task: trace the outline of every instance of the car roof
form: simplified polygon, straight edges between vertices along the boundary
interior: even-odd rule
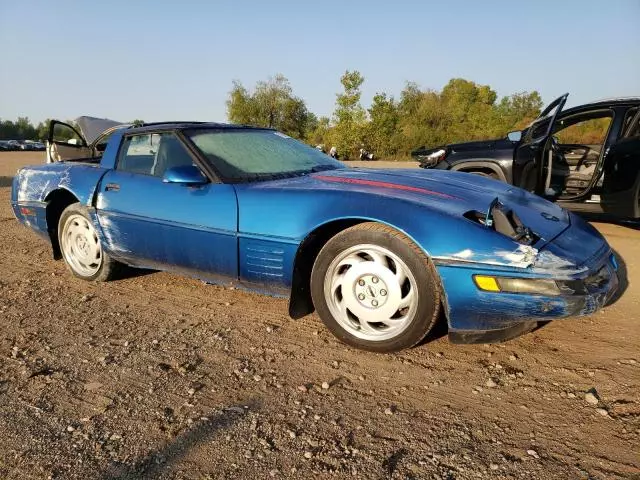
[[[640,97],[619,97],[615,98],[609,98],[598,100],[592,102],[571,107],[572,108],[564,109],[561,113],[561,115],[577,111],[588,109],[601,107],[605,107],[626,106],[626,105],[635,106],[640,105]]]
[[[188,121],[166,121],[164,122],[160,122],[146,123],[140,126],[130,126],[127,130],[127,132],[134,133],[143,133],[148,131],[169,130],[180,130],[197,128],[198,129],[205,129],[209,128],[216,129],[230,129],[265,130],[273,130],[266,127],[258,127],[243,125],[212,122]]]

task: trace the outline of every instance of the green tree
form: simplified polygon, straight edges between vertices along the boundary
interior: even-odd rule
[[[474,82],[458,78],[449,81],[442,91],[441,97],[447,118],[446,123],[448,141],[460,141],[471,139],[483,138],[487,135],[492,136],[495,126],[494,105],[498,94],[488,86],[478,85]]]
[[[398,124],[399,138],[396,142],[399,146],[398,153],[408,155],[410,151],[419,146],[434,146],[448,142],[447,134],[448,116],[440,96],[437,92],[430,90],[421,90],[416,83],[407,83],[401,94],[398,106],[399,119]]]
[[[327,146],[330,141],[331,126],[329,117],[323,116],[316,120],[314,128],[310,130],[308,135],[307,140],[310,144],[314,146],[319,145],[324,145],[326,149],[331,148]]]
[[[33,139],[37,139],[37,132],[35,127],[31,123],[27,117],[19,117],[15,122],[7,120],[0,121],[0,139],[13,139],[18,140]]]
[[[398,146],[398,139],[397,130],[399,122],[399,114],[398,107],[393,97],[387,97],[386,93],[377,93],[374,97],[371,106],[368,110],[370,120],[367,126],[366,139],[365,143],[368,150],[372,150],[377,156],[387,156],[396,154]]]
[[[498,107],[498,112],[502,121],[502,129],[506,131],[523,128],[532,121],[540,114],[543,104],[541,97],[537,91],[531,92],[519,92],[507,97],[503,97]]]
[[[360,103],[361,93],[360,88],[365,78],[357,71],[346,71],[340,80],[344,90],[342,93],[337,94],[336,104],[336,108],[333,115],[335,124],[331,137],[333,138],[339,153],[345,159],[353,157],[361,146],[364,133],[366,118],[366,112]]]
[[[249,92],[239,81],[234,81],[227,102],[227,114],[230,121],[235,123],[274,128],[296,138],[304,139],[308,132],[308,125],[313,119],[304,102],[301,98],[294,96],[288,80],[280,74],[265,81],[258,82],[253,92]]]
[[[48,139],[49,128],[49,124],[51,120],[52,119],[47,119],[44,121],[39,123],[36,127],[36,136],[40,141],[44,141]]]

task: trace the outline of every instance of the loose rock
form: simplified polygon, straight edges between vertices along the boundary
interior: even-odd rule
[[[529,449],[528,451],[527,449],[527,454],[537,459],[539,459],[540,458],[538,454],[535,450],[531,449]]]
[[[597,405],[599,401],[598,397],[592,392],[588,392],[584,395],[584,399],[588,404],[593,405]]]

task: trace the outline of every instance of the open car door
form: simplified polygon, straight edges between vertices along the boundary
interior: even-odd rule
[[[555,148],[552,133],[557,116],[565,105],[568,92],[552,102],[527,129],[515,153],[513,171],[513,183],[518,186],[541,196],[553,198],[557,197],[563,189],[553,189],[554,184],[563,181],[564,170],[560,168],[554,168],[554,158]]]
[[[105,146],[103,141],[107,132],[118,126],[124,125],[123,122],[86,116],[76,118],[74,126],[55,120],[50,121],[47,151],[47,163],[94,158],[99,155]]]
[[[56,120],[51,120],[49,127],[49,132],[47,146],[47,163],[51,163],[71,160],[85,158],[91,156],[91,149],[87,144],[86,140],[73,126]]]
[[[603,212],[622,218],[640,218],[640,108],[626,127],[620,139],[610,147],[604,167],[604,175],[601,196],[601,204]]]

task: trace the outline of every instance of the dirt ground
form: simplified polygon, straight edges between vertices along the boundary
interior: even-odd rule
[[[48,245],[13,218],[9,203],[11,177],[19,165],[41,162],[42,153],[0,153],[0,479],[123,479],[136,478],[207,479],[254,478],[470,479],[475,478],[572,479],[640,478],[640,289],[640,231],[631,226],[596,223],[623,261],[628,278],[628,288],[617,302],[592,316],[550,323],[527,336],[499,345],[455,346],[442,336],[401,354],[383,355],[354,350],[339,343],[324,329],[316,314],[295,322],[287,317],[287,301],[206,284],[167,273],[142,272],[114,282],[96,285],[72,278],[61,261],[52,261]],[[584,398],[595,391],[595,405]]]

